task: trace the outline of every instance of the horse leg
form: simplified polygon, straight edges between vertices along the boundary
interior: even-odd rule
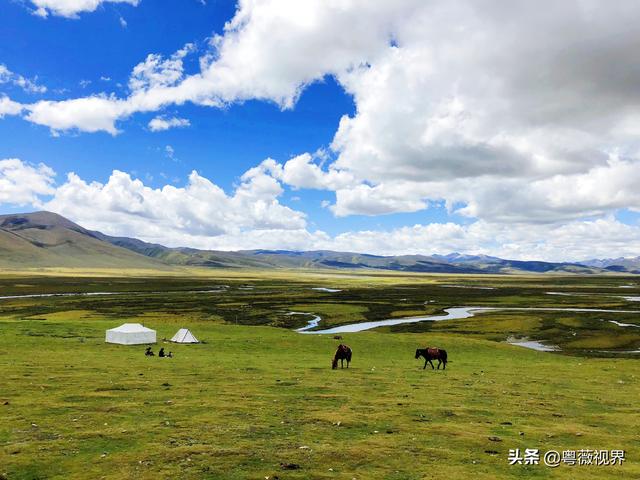
[[[426,368],[428,361],[429,360],[425,360],[425,363],[423,369],[427,369]]]
[[[430,358],[429,362],[433,370],[434,369],[435,369],[434,365],[433,364],[431,359]]]
[[[438,359],[438,363],[439,361],[437,369],[441,369],[440,368],[442,361],[441,359]]]

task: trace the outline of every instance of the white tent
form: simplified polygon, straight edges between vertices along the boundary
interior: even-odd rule
[[[199,343],[195,336],[186,328],[182,328],[175,334],[171,341],[177,343]]]
[[[106,331],[106,342],[111,343],[129,345],[149,344],[156,343],[156,331],[145,327],[138,323],[127,323],[118,327]]]

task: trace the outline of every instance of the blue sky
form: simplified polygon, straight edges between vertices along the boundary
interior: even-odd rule
[[[354,111],[351,100],[330,78],[313,86],[305,92],[295,110],[283,111],[273,103],[253,101],[219,110],[191,105],[169,110],[190,119],[191,127],[154,133],[148,130],[147,123],[155,114],[141,115],[123,122],[121,134],[115,136],[102,132],[92,135],[73,132],[57,137],[51,135],[48,128],[29,124],[13,118],[0,122],[0,135],[3,139],[3,157],[18,157],[33,163],[45,162],[60,174],[72,170],[84,178],[106,181],[114,168],[126,171],[146,179],[153,177],[151,185],[158,186],[166,182],[161,173],[183,185],[193,168],[226,189],[231,189],[241,174],[267,157],[286,159],[299,153],[316,149],[330,142],[340,115]],[[86,14],[79,20],[56,17],[45,19],[29,14],[25,4],[8,1],[8,16],[2,19],[12,27],[0,30],[0,59],[11,70],[31,78],[35,77],[50,90],[42,95],[29,94],[9,85],[2,89],[15,99],[28,102],[41,98],[58,99],[104,92],[124,93],[132,68],[151,52],[170,55],[187,42],[204,43],[214,32],[219,32],[235,11],[235,2],[218,1],[203,5],[194,1],[146,2],[138,7],[107,4],[94,14]],[[165,149],[168,144],[175,150],[175,160],[168,158]],[[126,19],[127,28],[120,26],[120,18]],[[84,79],[92,82],[85,87],[80,84]],[[15,42],[16,34],[22,41]]]
[[[353,115],[355,107],[352,99],[330,76],[314,83],[303,92],[294,109],[283,111],[276,103],[251,100],[222,109],[186,105],[166,111],[190,119],[190,128],[150,133],[146,124],[155,114],[145,114],[123,122],[121,133],[115,136],[102,132],[91,136],[75,132],[53,137],[48,128],[8,119],[0,123],[0,134],[4,140],[2,157],[17,157],[32,163],[44,162],[58,172],[58,177],[71,170],[84,178],[106,182],[113,169],[122,170],[142,179],[150,186],[159,187],[166,183],[184,184],[189,173],[194,169],[226,190],[231,190],[241,174],[269,156],[283,161],[304,152],[325,148],[330,144],[341,115]],[[8,68],[47,86],[47,94],[30,94],[15,86],[3,89],[15,100],[30,102],[40,98],[59,99],[105,92],[125,93],[131,69],[151,52],[168,56],[183,45],[192,41],[203,48],[211,34],[222,32],[224,24],[233,17],[236,5],[233,1],[211,1],[204,5],[196,0],[146,2],[135,8],[130,5],[106,4],[93,14],[83,14],[80,20],[53,16],[46,20],[28,13],[28,4],[9,1],[6,22],[12,27],[0,30],[0,59]],[[387,228],[428,221],[440,221],[447,218],[446,208],[435,208],[420,212],[385,215],[374,219],[360,214],[338,219],[320,204],[323,200],[332,201],[331,193],[305,190],[289,190],[283,200],[308,213],[314,226],[332,234],[354,229]],[[22,207],[4,205],[3,212],[20,211]],[[174,159],[168,158],[166,151],[167,144],[175,151]],[[126,28],[121,25],[120,18],[127,22]],[[14,42],[17,34],[22,41]]]
[[[447,253],[451,251],[554,260],[638,254],[640,202],[634,184],[640,173],[636,130],[637,98],[624,79],[638,75],[622,62],[632,57],[637,34],[628,21],[637,10],[632,1],[596,14],[570,2],[533,17],[524,2],[508,12],[495,3],[480,13],[471,2],[402,2],[397,5],[355,1],[338,8],[329,2],[272,0],[254,3],[213,0],[100,0],[95,10],[83,0],[0,0],[0,170],[0,213],[49,208],[91,228],[168,244],[213,248],[329,248],[384,253]],[[505,14],[519,28],[520,35],[501,28]],[[603,81],[611,67],[613,61],[621,80]],[[155,132],[152,121],[176,123]],[[543,72],[545,81],[533,82],[531,72]]]

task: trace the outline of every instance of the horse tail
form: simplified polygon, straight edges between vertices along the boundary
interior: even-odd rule
[[[442,349],[440,350],[441,354],[441,358],[444,364],[446,365],[447,363],[447,354],[446,350],[442,350]]]

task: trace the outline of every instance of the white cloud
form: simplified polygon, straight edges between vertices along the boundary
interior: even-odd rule
[[[548,175],[537,178],[488,176],[428,181],[395,180],[391,174],[389,180],[373,186],[362,184],[352,188],[337,189],[336,194],[336,204],[331,208],[339,217],[355,214],[375,215],[397,212],[413,212],[426,209],[431,201],[444,201],[450,210],[471,218],[478,218],[497,223],[555,223],[603,215],[622,209],[640,210],[640,192],[635,186],[640,180],[640,158],[621,158],[612,154],[603,165],[598,165],[579,173]]]
[[[192,44],[187,44],[168,59],[163,59],[160,55],[152,54],[134,68],[129,81],[131,96],[123,100],[111,95],[102,94],[61,101],[40,101],[23,107],[29,112],[25,117],[28,121],[48,127],[56,133],[77,129],[90,133],[104,131],[114,135],[119,133],[115,123],[135,112],[156,110],[166,103],[166,92],[183,78],[183,58],[195,49]]]
[[[445,254],[453,251],[490,255],[513,259],[558,261],[581,260],[595,257],[636,256],[640,248],[640,226],[624,224],[609,216],[593,220],[574,220],[561,224],[514,224],[494,223],[481,220],[463,226],[450,222],[408,226],[389,230],[348,231],[332,237],[319,230],[310,231],[304,214],[281,204],[278,199],[283,193],[282,185],[273,177],[282,173],[282,167],[272,160],[267,160],[244,174],[234,192],[229,194],[196,172],[191,172],[186,186],[178,187],[167,184],[160,188],[153,188],[123,172],[114,171],[106,183],[88,182],[73,173],[68,174],[65,182],[58,186],[54,185],[55,172],[45,165],[30,165],[18,159],[0,160],[0,204],[29,205],[57,212],[88,228],[117,236],[129,236],[170,246],[185,246],[197,248],[229,250],[264,248],[304,250],[325,249],[387,255],[410,254]],[[51,196],[47,202],[41,198]]]
[[[42,17],[46,17],[50,14],[70,18],[78,18],[78,13],[93,12],[101,5],[105,3],[126,3],[135,6],[139,4],[140,0],[30,0],[35,7],[34,14]]]
[[[368,183],[355,190],[337,191],[334,210],[338,215],[414,211],[424,208],[425,200],[445,200],[449,205],[464,203],[463,214],[492,221],[513,222],[555,222],[602,214],[617,208],[640,206],[634,187],[622,177],[636,178],[640,171],[637,143],[632,134],[618,127],[640,103],[640,99],[627,84],[627,76],[638,77],[623,65],[640,37],[629,26],[630,20],[616,21],[636,8],[632,3],[617,3],[619,9],[589,11],[585,3],[573,4],[570,10],[565,3],[535,13],[523,3],[508,9],[490,1],[480,10],[471,3],[453,2],[418,14],[397,34],[397,46],[391,47],[366,69],[355,70],[340,76],[340,81],[354,97],[358,113],[342,118],[332,146],[339,156],[332,169],[349,172]],[[627,71],[610,83],[599,81],[609,67]],[[620,152],[625,159],[623,163],[611,164],[612,152]],[[504,28],[506,20],[518,29]],[[533,82],[537,72],[545,79]]]
[[[55,173],[52,169],[43,164],[33,165],[23,162],[19,159],[4,159],[0,160],[0,205],[2,203],[22,206],[27,205],[33,205],[37,206],[41,204],[40,196],[53,194],[55,190],[53,186]]]
[[[346,216],[354,214],[369,215],[381,215],[399,212],[412,212],[422,210],[427,207],[427,202],[422,199],[422,195],[410,196],[402,184],[396,189],[396,185],[388,186],[372,186],[365,184],[361,184],[352,188],[344,189],[340,189],[336,191],[336,204],[330,207],[337,216]]]
[[[149,54],[145,60],[134,67],[129,82],[129,87],[133,93],[147,91],[153,89],[174,86],[183,78],[183,59],[190,53],[194,51],[195,46],[189,43],[176,52],[169,59],[163,59],[161,55],[155,54]]]
[[[157,116],[150,121],[148,125],[150,130],[154,132],[163,131],[169,130],[171,128],[175,128],[186,127],[190,126],[190,121],[187,119],[175,117],[171,117]]]
[[[370,231],[348,232],[338,235],[326,246],[339,251],[353,251],[386,255],[409,254],[444,254],[455,252],[482,254],[517,260],[568,261],[579,261],[594,258],[608,258],[615,252],[615,256],[636,256],[640,248],[640,227],[621,223],[610,217],[587,221],[575,221],[560,225],[515,226],[478,221],[466,226],[453,223],[437,223],[404,227],[388,231]]]
[[[18,115],[23,111],[24,107],[19,103],[15,102],[11,100],[6,96],[0,95],[0,118],[2,118],[6,115]]]
[[[4,64],[0,64],[0,84],[9,83],[19,87],[27,93],[38,94],[42,94],[47,92],[47,87],[37,83],[37,76],[33,79],[29,79],[10,70]]]
[[[356,104],[355,114],[342,117],[331,145],[333,161],[319,162],[307,153],[264,171],[295,188],[316,188],[335,191],[334,214],[342,216],[354,214],[376,215],[420,210],[437,200],[467,216],[494,223],[548,223],[567,222],[605,215],[619,208],[640,208],[634,182],[640,172],[640,146],[638,142],[639,74],[634,61],[640,34],[635,24],[640,8],[636,1],[621,0],[611,5],[579,0],[546,3],[544,8],[527,2],[475,1],[430,2],[407,0],[388,2],[321,0],[266,0],[262,1],[240,0],[237,13],[200,59],[200,72],[186,75],[183,60],[194,48],[187,46],[166,59],[154,53],[132,69],[129,97],[99,96],[25,105],[26,119],[58,131],[73,129],[117,133],[116,123],[138,112],[150,112],[187,102],[218,107],[250,99],[270,100],[284,109],[293,108],[303,88],[332,74]]]
[[[327,171],[323,171],[320,166],[315,163],[312,155],[305,153],[291,159],[284,164],[281,178],[287,184],[297,188],[325,189],[332,190],[337,190],[357,184],[356,179],[348,171],[341,171],[331,168]]]
[[[460,186],[460,191],[473,193],[459,195],[460,200],[464,199],[469,203],[459,212],[467,216],[508,223],[515,222],[523,223],[558,222],[587,217],[602,216],[613,211],[626,208],[640,211],[640,193],[636,187],[640,178],[640,158],[620,159],[614,156],[603,165],[598,165],[579,173],[551,176],[535,180],[518,179],[514,180],[480,180],[473,182],[469,180],[464,182],[465,187]]]
[[[105,131],[113,135],[118,133],[114,121],[122,116],[127,110],[127,105],[113,97],[95,95],[94,96],[62,101],[40,101],[23,107],[29,111],[25,118],[34,123],[50,127],[54,131],[63,131],[72,129],[82,125],[82,130],[88,132]]]
[[[200,58],[201,72],[184,77],[182,59],[194,48],[188,45],[166,60],[154,53],[135,67],[130,81],[131,95],[126,98],[110,98],[111,102],[118,105],[119,115],[112,116],[113,107],[96,110],[92,116],[103,115],[104,132],[117,132],[115,122],[137,112],[156,111],[170,104],[180,105],[186,102],[221,107],[233,102],[257,98],[275,102],[283,108],[292,108],[303,88],[326,75],[351,69],[364,64],[368,57],[387,44],[392,22],[408,12],[407,5],[420,3],[416,0],[401,0],[396,5],[358,0],[346,6],[340,2],[276,0],[254,2],[240,1],[236,16],[226,24],[224,36],[215,36],[211,43],[211,50]],[[42,110],[49,110],[48,117],[54,119],[59,115],[57,102],[48,102],[37,106]],[[85,127],[80,117],[64,129],[77,129],[90,132],[96,131]],[[42,124],[57,130],[59,122],[44,120]]]
[[[129,174],[115,170],[105,184],[95,182],[87,183],[74,173],[69,174],[66,182],[57,188],[53,197],[43,207],[69,217],[86,227],[117,235],[128,235],[169,244],[173,246],[188,246],[203,245],[206,241],[215,242],[217,237],[224,235],[242,236],[246,231],[258,236],[261,230],[303,230],[306,224],[305,215],[280,204],[276,198],[283,192],[272,178],[259,172],[255,172],[244,177],[233,195],[228,195],[220,188],[194,171],[190,175],[186,186],[181,188],[168,185],[155,189],[146,186],[141,180],[132,178]]]

